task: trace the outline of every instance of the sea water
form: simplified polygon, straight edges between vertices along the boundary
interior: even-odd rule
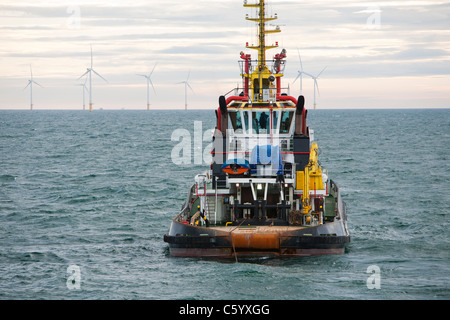
[[[321,165],[328,169],[328,174],[340,187],[347,206],[348,226],[352,241],[342,255],[304,257],[299,258],[231,260],[180,258],[171,257],[163,237],[186,197],[195,175],[208,168],[208,164],[194,161],[195,150],[194,139],[196,125],[200,122],[202,133],[215,126],[214,110],[160,111],[0,111],[0,299],[234,299],[276,300],[320,299],[450,299],[449,215],[450,211],[450,109],[426,110],[309,110],[308,122],[319,145]],[[192,163],[180,165],[174,164],[172,151],[179,142],[172,135],[178,128],[192,135]],[[206,139],[200,148],[207,149],[209,143]]]

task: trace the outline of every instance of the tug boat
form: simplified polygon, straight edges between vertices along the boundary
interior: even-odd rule
[[[307,125],[307,111],[303,95],[296,98],[289,95],[289,88],[282,88],[281,83],[286,63],[286,50],[282,50],[271,59],[266,59],[266,50],[278,48],[278,43],[266,46],[266,35],[280,32],[279,26],[269,31],[266,27],[266,23],[277,19],[277,15],[267,17],[265,0],[252,4],[244,2],[244,7],[257,8],[258,17],[252,18],[247,15],[246,19],[258,23],[258,46],[246,44],[246,48],[257,50],[258,60],[252,60],[251,54],[240,53],[240,66],[243,88],[236,88],[219,98],[219,106],[215,112],[217,123],[212,139],[212,162],[209,170],[195,176],[195,182],[187,192],[187,197],[180,212],[173,219],[168,233],[164,235],[164,241],[168,243],[171,256],[182,257],[215,257],[222,258],[255,257],[288,257],[333,254],[343,254],[350,237],[347,227],[346,207],[336,183],[328,177],[326,169],[321,166],[318,160],[318,145],[313,140],[313,132]]]

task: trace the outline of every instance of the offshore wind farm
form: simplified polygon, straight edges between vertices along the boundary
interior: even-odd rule
[[[82,92],[83,110],[86,110],[86,94],[88,94],[89,111],[93,112],[93,74],[101,79],[106,83],[110,83],[105,78],[94,69],[93,64],[94,58],[92,46],[90,44],[90,66],[86,70],[77,80],[81,80],[83,81],[75,85],[82,87]],[[299,50],[297,49],[300,65],[300,69],[293,82],[294,83],[300,78],[300,87],[299,94],[303,94],[303,74],[309,77],[313,80],[314,86],[314,109],[316,109],[316,89],[318,94],[319,92],[317,80],[326,68],[326,67],[316,76],[311,75],[303,70],[303,65]],[[150,85],[152,88],[156,96],[156,90],[151,78],[158,63],[155,63],[153,69],[147,74],[135,74],[146,79],[146,98],[147,96],[146,111],[150,110]],[[191,71],[189,71],[185,80],[180,82],[175,83],[176,85],[180,84],[184,84],[184,110],[188,110],[188,91],[195,93],[189,82]],[[30,64],[30,78],[27,85],[24,89],[30,87],[30,110],[33,110],[33,84],[37,85],[42,88],[42,86],[33,79],[32,68]]]

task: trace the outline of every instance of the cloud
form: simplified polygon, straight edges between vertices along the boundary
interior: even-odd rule
[[[130,104],[138,104],[136,92],[142,84],[134,75],[160,62],[154,76],[165,95],[184,102],[184,91],[173,86],[179,75],[192,70],[192,85],[201,84],[194,101],[201,107],[209,107],[209,101],[216,101],[216,95],[228,91],[240,81],[237,63],[240,50],[248,51],[256,58],[256,52],[244,48],[247,41],[251,43],[256,41],[256,25],[245,20],[245,14],[256,15],[256,10],[242,7],[242,1],[198,0],[194,1],[174,0],[169,4],[157,0],[67,1],[48,0],[44,2],[17,0],[4,0],[0,6],[0,84],[4,87],[0,93],[0,107],[21,105],[23,97],[8,88],[28,78],[29,63],[36,66],[36,75],[52,84],[67,84],[66,94],[60,96],[61,100],[70,99],[66,105],[74,106],[79,89],[70,87],[76,77],[82,74],[90,61],[89,45],[93,43],[95,64],[100,73],[108,78],[117,91],[126,96],[130,94]],[[289,52],[284,84],[294,80],[298,67],[297,47],[301,51],[304,68],[314,73],[328,66],[323,78],[333,79],[336,86],[340,86],[340,79],[367,79],[405,76],[418,78],[439,75],[450,77],[450,32],[447,25],[450,20],[450,3],[445,1],[399,1],[271,0],[266,11],[269,15],[278,14],[278,20],[270,24],[280,24],[283,33],[268,36],[269,41],[276,41]],[[96,98],[112,105],[107,85],[102,84]],[[372,14],[380,14],[380,29],[370,29],[368,23]],[[49,87],[45,90],[56,99],[60,95]],[[154,102],[166,106],[169,102],[159,99]],[[268,51],[269,58],[278,50]],[[320,92],[325,98],[327,93],[325,89]],[[67,93],[76,90],[72,95]]]
[[[411,46],[413,47],[408,47],[403,50],[392,57],[393,59],[402,61],[409,60],[429,60],[431,59],[435,61],[439,61],[441,59],[445,59],[450,61],[449,57],[450,55],[450,51],[439,49],[428,48],[419,46]]]

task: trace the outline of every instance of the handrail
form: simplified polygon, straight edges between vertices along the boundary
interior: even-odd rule
[[[236,97],[240,97],[241,101],[244,98],[249,98],[246,96],[241,96],[240,94],[244,92],[246,88],[236,87],[222,95],[226,97],[231,94]],[[297,102],[295,98],[294,98],[288,95],[290,94],[282,95],[277,94],[276,97],[276,101],[284,101],[289,100],[294,102],[295,103]],[[290,88],[288,87],[282,87],[280,88],[264,88],[261,90],[284,90],[289,92]]]
[[[238,62],[240,69],[242,75],[246,74],[250,74],[254,72],[259,66],[259,64],[258,60],[240,60]],[[280,60],[280,62],[274,59],[275,60],[266,60],[265,63],[266,67],[274,73],[278,75],[284,75],[284,71],[286,64],[285,60]],[[249,73],[245,72],[245,67],[246,61],[248,64],[248,72]],[[279,69],[278,73],[275,73],[275,68],[279,67]],[[275,64],[280,63],[278,66]]]

